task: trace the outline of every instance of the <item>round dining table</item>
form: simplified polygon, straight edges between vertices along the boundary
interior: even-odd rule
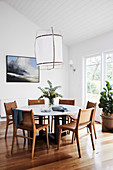
[[[34,115],[39,117],[39,124],[43,124],[43,116],[49,116],[49,120],[51,120],[51,117],[54,116],[54,133],[49,133],[49,137],[53,140],[55,144],[58,144],[58,138],[59,130],[57,126],[58,124],[59,126],[59,117],[62,117],[62,124],[66,124],[66,117],[69,116],[75,119],[77,119],[78,114],[80,107],[76,106],[68,105],[64,105],[60,104],[58,105],[54,105],[54,107],[64,106],[62,107],[66,108],[66,111],[63,112],[59,111],[53,111],[52,108],[51,108],[47,105],[30,105],[16,108],[19,110],[31,110],[32,108]],[[66,135],[66,133],[65,133],[61,135]],[[49,121],[50,123],[51,126],[51,121]]]

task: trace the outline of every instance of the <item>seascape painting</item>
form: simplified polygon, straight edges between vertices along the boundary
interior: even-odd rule
[[[40,73],[39,66],[36,65],[36,58],[32,57],[27,57],[17,56],[13,56],[7,55],[6,58],[6,81],[9,82],[30,82],[34,83],[32,82],[38,83],[40,80]]]

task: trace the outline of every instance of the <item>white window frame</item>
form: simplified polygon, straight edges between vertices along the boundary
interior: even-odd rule
[[[86,79],[87,79],[86,74],[86,59],[97,56],[100,56],[101,58],[101,69],[102,67],[102,57],[101,53],[97,53],[95,54],[86,56],[85,58],[84,56],[84,74],[83,79],[84,85],[83,83],[84,91],[83,97],[84,95],[83,100],[83,106],[85,107],[87,102],[86,99],[86,95],[87,91],[86,86],[87,88]],[[101,85],[100,86],[102,90],[102,68],[101,70],[101,77],[100,82],[101,80]]]
[[[106,54],[113,53],[113,50],[108,50],[110,51],[104,51],[103,54],[104,58],[103,56],[105,63],[103,64],[105,64],[104,68],[105,72],[104,75],[104,79],[103,88],[105,86],[106,74],[106,69],[107,71],[106,66]]]
[[[100,53],[92,54],[94,55],[89,55],[85,57],[83,57],[84,68],[83,71],[83,88],[84,86],[83,91],[83,97],[84,95],[83,99],[82,103],[83,101],[83,106],[85,107],[87,102],[86,99],[86,95],[87,91],[86,86],[87,88],[86,81],[87,77],[86,76],[86,59],[89,58],[96,56],[100,56],[101,58],[101,80],[100,78],[101,84],[101,90],[100,88],[101,92],[104,86],[105,88],[106,73],[106,54],[113,53],[113,50],[108,50],[110,51],[104,51]],[[100,118],[96,118],[99,119],[97,121],[101,122],[101,119]],[[98,114],[97,116],[99,116]]]

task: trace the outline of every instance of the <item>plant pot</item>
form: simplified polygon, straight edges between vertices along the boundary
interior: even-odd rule
[[[101,115],[102,121],[102,132],[113,132],[113,116],[103,115]]]

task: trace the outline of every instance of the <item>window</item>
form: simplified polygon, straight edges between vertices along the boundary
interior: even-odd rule
[[[98,101],[99,100],[99,96],[101,88],[101,56],[97,55],[98,56],[94,56],[92,57],[86,58],[86,101],[89,101],[87,100],[94,102]]]
[[[110,82],[112,85],[113,83],[113,52],[111,53],[105,53],[106,65],[106,80]]]
[[[85,90],[84,88],[85,104],[84,102],[85,106],[88,100],[94,102],[99,102],[100,95],[100,91],[102,90],[105,85],[105,80],[109,81],[111,85],[112,83],[113,85],[113,51],[109,52],[102,53],[102,55],[100,55],[90,56],[86,58],[85,59]],[[101,109],[97,107],[96,120],[99,121],[100,121],[100,117]]]

